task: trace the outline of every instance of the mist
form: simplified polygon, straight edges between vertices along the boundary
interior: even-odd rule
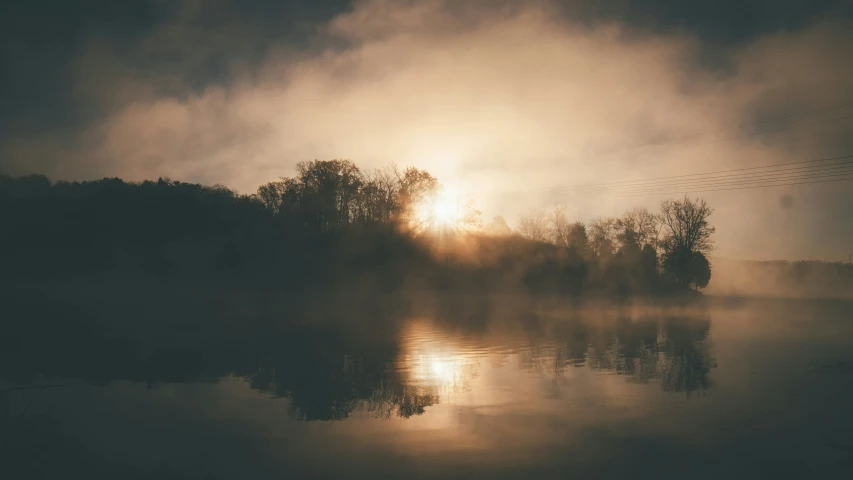
[[[0,4],[0,345],[0,463],[11,478],[489,478],[658,478],[848,478],[853,454],[853,263],[853,61],[853,5],[849,0],[680,2],[668,0],[35,0]]]
[[[710,295],[741,297],[759,297],[809,299],[840,299],[849,300],[853,299],[853,265],[848,263],[764,261],[748,261],[728,259],[717,259],[714,264],[714,275],[706,291]]]
[[[392,163],[418,166],[469,193],[487,218],[502,214],[512,223],[529,208],[565,204],[572,220],[588,221],[598,215],[614,215],[637,203],[655,210],[662,197],[601,199],[562,194],[554,188],[601,181],[620,181],[849,154],[853,147],[848,134],[850,107],[771,124],[785,131],[757,136],[758,127],[714,133],[679,143],[673,139],[840,104],[848,100],[853,73],[845,46],[853,43],[852,24],[826,13],[790,30],[766,33],[735,44],[716,44],[686,30],[654,30],[616,19],[593,22],[572,16],[554,2],[475,2],[460,6],[448,1],[361,1],[314,28],[305,44],[273,43],[259,61],[251,62],[226,40],[246,33],[239,23],[215,33],[205,29],[201,9],[188,1],[169,21],[121,49],[93,34],[72,62],[67,87],[74,90],[80,107],[98,112],[92,122],[75,130],[39,132],[2,139],[0,169],[10,174],[43,173],[53,178],[78,180],[112,175],[136,181],[166,176],[192,182],[219,183],[249,194],[266,181],[293,174],[297,162],[315,159],[348,158],[367,168]],[[853,199],[843,183],[816,188],[786,187],[705,194],[717,210],[719,256],[836,260],[846,257],[853,228]],[[199,85],[167,69],[144,71],[137,66],[145,60],[175,56],[189,62],[216,48],[226,54],[222,69],[228,81]],[[789,207],[780,206],[785,195],[794,199]]]

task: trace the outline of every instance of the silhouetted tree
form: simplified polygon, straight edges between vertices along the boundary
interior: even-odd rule
[[[620,294],[663,292],[675,284],[702,288],[710,274],[707,258],[674,250],[680,229],[663,237],[662,276],[658,273],[654,249],[653,220],[646,210],[632,210],[618,219],[598,218],[589,226],[568,220],[564,206],[547,213],[536,209],[523,216],[518,236],[498,217],[484,231],[498,235],[478,238],[480,214],[470,199],[455,198],[453,221],[444,223],[443,231],[467,230],[463,255],[450,261],[436,261],[419,232],[408,228],[414,206],[434,206],[442,187],[429,173],[411,167],[402,171],[392,166],[364,175],[351,161],[335,160],[299,163],[296,176],[263,184],[253,196],[240,195],[220,185],[209,187],[167,179],[130,183],[114,178],[88,182],[51,182],[44,177],[0,178],[0,243],[4,270],[26,276],[76,276],[95,273],[140,273],[207,283],[252,281],[267,287],[286,284],[291,290],[338,289],[355,283],[385,291],[398,288],[406,278],[415,277],[446,290],[523,288],[530,292],[573,294],[596,290]],[[672,219],[694,207],[691,201],[671,203]],[[699,235],[696,248],[710,245],[710,239]]]
[[[491,222],[484,227],[484,232],[489,235],[498,236],[505,236],[510,235],[514,232],[509,226],[503,216],[495,216]]]
[[[545,211],[538,209],[532,209],[520,218],[518,232],[524,237],[532,241],[543,242],[549,239],[548,217]]]
[[[465,231],[473,231],[482,228],[482,212],[476,208],[472,198],[458,200],[460,204],[458,207],[459,213],[456,223],[457,223],[456,227]]]
[[[412,211],[413,207],[425,203],[430,202],[438,192],[439,185],[438,180],[427,172],[413,167],[408,167],[402,174],[398,172],[396,174],[399,184],[399,202],[400,208],[404,211]]]
[[[626,212],[621,217],[616,220],[615,228],[616,232],[616,239],[619,243],[621,249],[628,245],[635,245],[640,248],[649,245],[656,247],[658,233],[659,219],[644,208],[636,208]]]
[[[703,288],[708,285],[711,275],[710,265],[705,255],[700,252],[692,252],[683,247],[674,251],[668,252],[664,255],[663,264],[664,273],[674,278],[677,282],[686,287]]]
[[[569,226],[567,241],[569,247],[573,248],[583,257],[587,256],[590,250],[589,241],[585,224],[581,222],[575,222]]]
[[[610,258],[615,252],[616,248],[617,220],[612,218],[597,217],[590,225],[589,232],[589,240],[590,246],[595,254],[602,259]]]
[[[569,246],[569,238],[571,225],[566,214],[566,207],[564,206],[558,205],[550,215],[548,220],[550,229],[549,236],[552,243],[559,246]]]
[[[358,193],[363,181],[360,171],[352,162],[345,160],[316,161],[299,163],[297,169],[302,189],[300,202],[304,212],[310,219],[310,224],[320,231],[325,231],[331,228],[348,225],[352,220]]]
[[[372,174],[367,175],[361,189],[358,201],[358,218],[363,221],[384,223],[392,221],[399,212],[400,208],[399,201],[400,184],[396,174],[396,167],[388,166],[374,171]]]
[[[662,241],[663,253],[662,265],[665,273],[687,288],[692,285],[698,289],[707,286],[710,276],[710,265],[705,255],[713,249],[712,235],[716,229],[708,224],[708,217],[714,212],[703,199],[692,200],[685,196],[683,200],[667,200],[661,203],[661,220],[666,232]]]
[[[694,252],[692,260],[693,263],[692,268],[692,277],[691,281],[696,288],[697,289],[707,287],[711,277],[711,266],[706,256],[700,252]]]
[[[653,246],[649,244],[646,244],[641,251],[641,261],[644,283],[644,284],[650,288],[655,288],[656,286],[658,274],[658,262],[657,253]]]
[[[686,196],[681,200],[666,200],[661,203],[661,213],[660,218],[665,229],[664,248],[668,251],[673,252],[680,249],[685,249],[690,252],[700,252],[707,255],[713,248],[712,235],[716,229],[708,224],[708,218],[713,212],[704,199],[692,200]]]

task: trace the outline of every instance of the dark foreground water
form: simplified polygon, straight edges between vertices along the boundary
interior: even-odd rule
[[[696,478],[853,478],[853,303],[820,301],[740,301],[709,299],[705,304],[675,308],[651,307],[574,308],[532,304],[513,308],[467,300],[462,315],[436,313],[454,308],[452,302],[425,314],[374,322],[355,311],[331,321],[312,320],[265,338],[228,341],[184,331],[184,340],[169,343],[155,337],[106,348],[96,334],[44,335],[54,354],[40,361],[18,351],[10,360],[28,358],[29,365],[5,365],[6,376],[33,368],[49,375],[0,383],[0,477],[7,478]]]

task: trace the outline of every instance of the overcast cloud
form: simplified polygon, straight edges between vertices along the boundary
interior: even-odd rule
[[[672,22],[665,9],[654,23],[647,12],[629,2],[606,2],[612,9],[592,8],[581,2],[467,2],[366,0],[350,5],[328,4],[325,9],[276,11],[281,27],[260,10],[231,15],[229,2],[158,2],[170,5],[129,35],[94,28],[76,33],[74,46],[53,66],[35,67],[21,61],[23,47],[7,46],[3,59],[14,78],[4,83],[4,99],[17,116],[3,115],[0,172],[16,175],[41,172],[55,179],[89,179],[113,175],[132,181],[167,176],[188,181],[224,184],[248,194],[263,182],[293,174],[296,162],[315,159],[348,158],[365,168],[394,163],[421,167],[469,192],[488,216],[503,214],[512,224],[527,208],[566,204],[575,220],[616,214],[636,204],[653,208],[663,197],[593,198],[557,194],[549,189],[591,182],[611,182],[852,154],[853,109],[849,106],[756,127],[701,135],[679,144],[635,146],[853,102],[853,25],[842,1],[816,5],[816,10],[770,25],[733,21],[728,31],[695,21]],[[843,183],[702,194],[716,209],[718,256],[844,259],[853,245],[853,187]],[[21,78],[40,73],[54,78],[32,80],[43,87],[27,87]],[[765,135],[749,135],[765,128],[785,130]]]

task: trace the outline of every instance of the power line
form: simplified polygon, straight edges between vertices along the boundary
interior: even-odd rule
[[[647,193],[616,195],[597,195],[597,197],[617,198],[622,197],[653,196],[667,196],[679,194],[696,193],[704,193],[724,191],[774,187],[798,185],[836,182],[853,180],[853,176],[848,178],[843,178],[818,181],[797,182],[791,183],[767,185],[750,186],[704,190],[683,190],[675,192],[667,192]],[[565,194],[568,195],[576,195],[585,196],[584,194]]]
[[[725,191],[798,185],[839,182],[853,180],[853,161],[844,161],[826,164],[818,163],[850,159],[853,155],[838,156],[768,165],[653,178],[641,180],[580,185],[544,190],[548,193],[559,195],[602,197],[617,197],[667,195]],[[802,167],[784,168],[792,165],[808,165]]]
[[[649,196],[667,196],[691,193],[702,193],[726,191],[787,186],[798,185],[847,181],[853,180],[853,176],[842,178],[834,178],[822,180],[816,180],[799,182],[783,183],[782,184],[776,183],[764,185],[738,186],[727,188],[714,188],[698,190],[690,189],[685,189],[676,191],[664,192],[629,193],[625,194],[594,194],[572,193],[565,193],[561,195],[578,196],[584,196],[600,198],[613,198],[626,197]]]
[[[853,155],[843,155],[845,156],[829,157],[802,161],[768,165],[725,170],[682,175],[659,177],[655,177],[647,179],[629,181],[587,184],[574,185],[573,187],[606,186],[613,185],[620,185],[657,180],[692,177],[715,174],[766,169],[783,166],[807,164],[847,159],[853,158]]]
[[[794,175],[778,177],[766,179],[749,179],[690,185],[681,185],[657,187],[619,191],[574,192],[552,192],[555,194],[587,196],[619,196],[633,194],[684,193],[698,191],[702,189],[724,187],[736,187],[763,184],[775,185],[782,181],[793,181],[828,178],[837,178],[853,175],[853,169],[849,169],[841,172],[827,172],[808,175]]]
[[[710,183],[720,183],[766,179],[783,178],[790,176],[804,175],[818,173],[841,173],[853,169],[853,161],[834,164],[772,171],[705,177],[692,179],[660,181],[641,184],[581,188],[563,187],[557,187],[550,191],[557,191],[583,193],[595,193],[600,192],[604,193],[615,190],[619,191],[643,189],[690,187]]]
[[[585,194],[589,195],[600,194],[616,194],[638,192],[649,192],[665,190],[695,189],[701,187],[725,185],[736,185],[745,183],[775,181],[784,180],[848,174],[853,172],[853,162],[842,162],[837,164],[821,165],[796,169],[779,169],[775,171],[765,171],[723,176],[713,176],[696,178],[639,183],[635,183],[623,185],[601,186],[584,188],[570,187],[556,187],[548,189],[536,189],[542,193],[555,194]]]
[[[809,175],[783,177],[770,179],[748,180],[739,181],[680,186],[666,187],[650,189],[602,192],[554,192],[555,195],[569,195],[602,196],[632,194],[651,194],[672,192],[677,193],[696,191],[709,188],[732,187],[760,184],[775,184],[781,182],[828,178],[837,178],[845,176],[853,175],[853,170],[849,170],[844,172],[828,173]]]

